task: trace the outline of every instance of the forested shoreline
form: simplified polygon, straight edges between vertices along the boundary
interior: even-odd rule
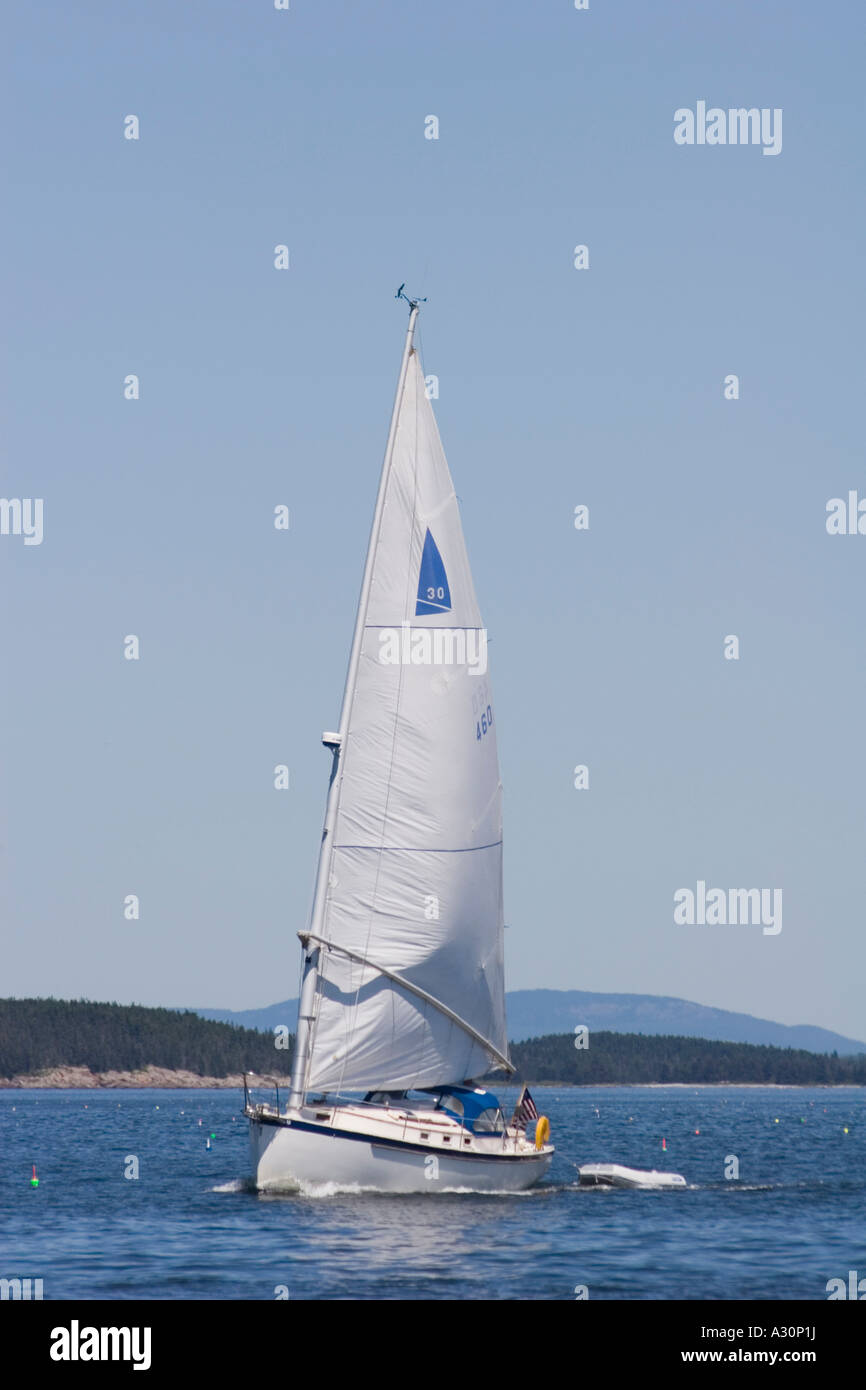
[[[511,1044],[511,1058],[522,1081],[582,1085],[621,1084],[764,1084],[801,1085],[866,1084],[866,1054],[841,1057],[791,1048],[708,1040],[676,1036],[631,1034],[598,1031],[589,1034],[586,1048],[575,1047],[575,1035],[554,1035]]]
[[[274,1036],[234,1025],[206,1020],[193,1012],[131,1005],[50,999],[0,999],[0,1077],[27,1076],[53,1069],[83,1067],[94,1073],[118,1072],[133,1073],[151,1067],[219,1078],[250,1071],[266,1075],[288,1071],[293,1038],[279,1039],[289,1046],[278,1048]]]
[[[110,1003],[48,999],[1,999],[0,1004],[0,1085],[29,1084],[27,1079],[54,1074],[70,1078],[75,1069],[87,1069],[102,1085],[195,1084],[180,1078],[228,1079],[249,1071],[264,1077],[289,1074],[293,1039],[203,1018],[195,1012]],[[552,1035],[511,1044],[511,1055],[519,1081],[565,1085],[647,1084],[866,1085],[866,1055],[840,1056],[772,1046],[706,1040],[688,1037],[598,1032],[588,1034],[585,1047],[576,1047],[574,1034]],[[177,1076],[173,1083],[147,1080],[148,1069]],[[82,1085],[82,1080],[60,1079],[58,1085]]]

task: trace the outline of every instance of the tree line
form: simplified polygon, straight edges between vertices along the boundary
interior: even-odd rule
[[[706,1084],[720,1082],[766,1084],[866,1084],[866,1053],[843,1057],[775,1046],[707,1040],[691,1037],[590,1031],[586,1048],[575,1047],[575,1035],[552,1035],[510,1044],[511,1057],[521,1081],[587,1085],[659,1083]]]
[[[64,1066],[83,1066],[94,1072],[141,1070],[149,1065],[218,1078],[248,1070],[263,1076],[289,1074],[294,1038],[287,1038],[288,1048],[276,1047],[274,1035],[232,1024],[206,1020],[191,1011],[52,999],[0,999],[0,1077],[9,1078]],[[574,1034],[552,1035],[510,1044],[518,1081],[582,1085],[667,1083],[706,1084],[716,1082],[768,1084],[866,1084],[866,1054],[841,1057],[795,1049],[688,1037],[592,1031],[586,1048],[575,1047]]]
[[[264,1075],[288,1073],[293,1038],[287,1050],[276,1049],[274,1036],[232,1024],[206,1020],[190,1011],[47,998],[43,999],[0,999],[0,1077],[9,1078],[64,1066],[88,1067],[93,1072],[138,1070],[150,1065],[168,1069],[187,1070],[198,1075],[222,1077],[248,1070]]]

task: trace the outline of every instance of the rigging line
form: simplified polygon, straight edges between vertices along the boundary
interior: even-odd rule
[[[492,1042],[454,1011],[427,991],[395,972],[371,960],[364,954],[356,952],[309,932],[298,932],[299,938],[306,949],[308,941],[313,941],[323,946],[326,952],[341,954],[389,979],[408,992],[412,993],[431,1005],[476,1041],[510,1073],[514,1073],[516,1069],[506,1056]]]
[[[418,341],[418,361],[422,379],[424,379],[423,365],[424,357],[424,350],[423,327],[420,314],[416,324],[416,329]]]
[[[411,306],[385,454],[365,564],[340,717],[341,749],[335,749],[323,837],[328,843],[321,846],[314,900],[314,921],[319,930],[327,919],[330,894],[329,880],[333,861],[333,839],[341,807],[346,752],[352,741],[348,737],[350,720],[356,691],[363,638],[364,621],[369,607],[376,553],[383,524],[387,488],[393,465],[394,451],[412,351],[413,333],[417,321],[418,301],[407,300]],[[312,971],[311,990],[312,1015],[304,1031],[304,1044],[297,1067],[293,1071],[293,1085],[299,1089],[308,1085],[312,1067],[323,992],[318,975],[318,952],[315,960],[308,961]],[[405,298],[402,284],[396,296]]]

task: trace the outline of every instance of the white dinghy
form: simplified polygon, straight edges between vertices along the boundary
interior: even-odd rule
[[[260,1189],[329,1182],[403,1193],[451,1188],[515,1191],[528,1187],[545,1173],[553,1156],[545,1117],[536,1126],[537,1143],[526,1136],[526,1120],[536,1116],[530,1102],[508,1122],[496,1098],[476,1079],[495,1069],[510,1074],[504,1001],[501,791],[486,636],[478,609],[454,490],[413,341],[419,302],[409,300],[410,316],[357,613],[339,729],[322,737],[333,758],[311,922],[303,933],[304,966],[291,1093],[286,1107],[247,1104],[255,1180]]]
[[[602,1186],[624,1188],[642,1188],[659,1189],[682,1188],[687,1186],[685,1178],[679,1174],[662,1172],[655,1170],[639,1170],[616,1164],[590,1164],[579,1167],[579,1180],[581,1186]]]

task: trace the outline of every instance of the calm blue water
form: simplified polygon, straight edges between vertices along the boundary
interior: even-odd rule
[[[643,1088],[535,1089],[539,1109],[549,1115],[557,1152],[548,1180],[529,1194],[514,1196],[432,1193],[413,1197],[342,1193],[265,1197],[247,1190],[247,1130],[237,1093],[224,1091],[0,1092],[0,1276],[43,1278],[45,1299],[272,1299],[281,1284],[293,1299],[570,1299],[582,1283],[592,1299],[826,1299],[826,1281],[854,1269],[866,1276],[866,1093],[861,1089]],[[578,1189],[576,1165],[599,1161],[682,1172],[691,1186],[686,1191],[659,1193]],[[724,1180],[727,1155],[739,1157],[740,1182]],[[139,1157],[139,1180],[124,1178],[125,1157]],[[34,1161],[41,1183],[35,1191],[28,1185]]]

